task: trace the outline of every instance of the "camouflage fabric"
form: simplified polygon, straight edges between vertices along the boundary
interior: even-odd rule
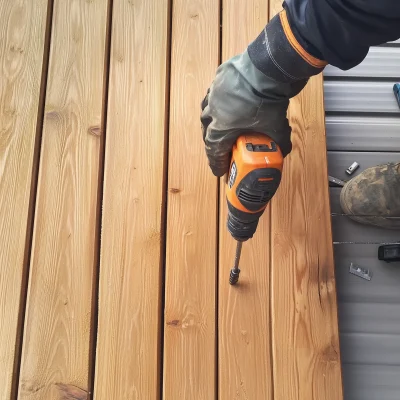
[[[340,201],[343,212],[348,215],[354,220],[361,223],[389,229],[400,229],[400,219],[386,217],[400,217],[400,163],[389,163],[367,169],[347,183],[341,191]]]

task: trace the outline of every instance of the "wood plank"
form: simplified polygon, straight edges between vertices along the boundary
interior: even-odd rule
[[[43,110],[44,86],[43,71],[46,71],[46,62],[48,51],[48,37],[50,22],[48,18],[48,0],[33,2],[26,0],[17,1],[11,0],[2,0],[0,4],[0,183],[0,344],[0,399],[10,399],[12,395],[14,360],[19,359],[20,338],[27,284],[27,264],[26,255],[29,250],[33,203],[31,195],[34,191],[37,171],[38,147],[40,136],[41,117]],[[20,363],[16,360],[15,367]]]
[[[219,399],[272,399],[272,378],[270,340],[269,284],[270,250],[270,208],[267,209],[261,219],[255,236],[243,245],[240,282],[236,288],[229,285],[229,272],[233,265],[236,243],[231,237],[226,227],[227,212],[225,190],[225,185],[222,181],[221,192],[219,270]],[[223,5],[223,60],[240,53],[255,39],[265,26],[268,20],[268,0],[224,0]]]
[[[285,161],[283,177],[279,191],[272,201],[272,262],[271,266],[273,354],[275,399],[312,399],[339,400],[343,398],[342,390],[336,293],[328,186],[322,74],[311,80],[301,94],[291,101],[289,112],[290,122],[293,129],[293,151]],[[281,1],[273,0],[271,4],[271,16],[281,9]]]
[[[103,130],[102,121],[107,13],[108,0],[82,2],[78,0],[67,1],[55,0],[54,7],[50,57],[36,207],[30,271],[30,275],[19,389],[19,399],[52,399],[68,397],[75,393],[87,394],[89,380],[92,298],[95,271],[97,266],[98,242],[97,228],[99,176],[99,160]]]
[[[216,392],[216,278],[218,181],[210,172],[204,152],[199,150],[204,146],[199,125],[199,104],[214,76],[219,60],[219,0],[205,0],[201,2],[189,0],[173,0],[170,115],[167,230],[164,347],[164,399],[214,399]]]
[[[170,0],[114,0],[110,69],[109,94],[103,206],[98,335],[94,399],[155,399],[159,397],[160,363],[160,318],[162,254],[162,226],[165,198],[164,165],[166,114],[169,19]]]

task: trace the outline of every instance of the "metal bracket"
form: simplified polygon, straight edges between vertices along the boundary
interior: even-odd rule
[[[330,176],[328,176],[329,186],[330,187],[343,187],[346,183],[346,182],[337,178]]]
[[[372,277],[372,275],[368,269],[364,268],[361,267],[351,262],[349,270],[350,273],[366,280],[370,281]]]

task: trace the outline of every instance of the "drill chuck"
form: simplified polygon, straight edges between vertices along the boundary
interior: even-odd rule
[[[236,209],[233,205],[228,202],[228,209],[227,228],[230,233],[235,240],[242,242],[252,238],[257,228],[259,220],[264,210],[260,212],[254,214],[250,213],[246,213],[240,210]]]

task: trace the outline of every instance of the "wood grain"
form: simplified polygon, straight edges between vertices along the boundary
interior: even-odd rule
[[[37,168],[37,145],[40,135],[37,130],[43,108],[43,87],[42,76],[44,57],[48,52],[46,40],[48,1],[44,0],[33,2],[26,0],[1,0],[0,5],[0,179],[0,362],[0,399],[10,399],[12,389],[14,359],[19,357],[20,326],[23,319],[23,306],[26,290],[26,277],[27,271],[26,252],[30,245],[31,218],[32,214],[31,189],[34,184]]]
[[[255,236],[243,245],[243,251],[240,265],[242,273],[237,287],[229,286],[229,272],[233,265],[236,243],[231,237],[226,227],[227,208],[224,182],[221,189],[219,264],[219,399],[272,399],[272,379],[270,339],[270,314],[269,310],[270,298],[269,282],[270,270],[270,208],[267,209],[261,219]],[[223,60],[243,52],[251,41],[255,39],[265,26],[268,20],[268,0],[223,0]]]
[[[219,59],[219,0],[173,0],[170,117],[169,148],[167,235],[164,346],[164,399],[214,399],[216,392],[216,278],[218,182],[209,169],[200,128],[200,104],[215,74]]]
[[[339,400],[343,398],[342,390],[336,294],[328,186],[322,74],[312,79],[302,93],[291,101],[289,112],[290,122],[293,129],[293,151],[285,161],[283,177],[279,191],[272,201],[272,261],[271,268],[274,376],[275,399],[294,400],[302,399],[319,400]],[[271,14],[280,10],[280,1],[271,1]]]
[[[169,0],[114,0],[111,52],[103,208],[100,277],[99,318],[94,399],[157,399],[160,392],[160,317],[162,254],[162,216],[165,201],[164,190],[164,166],[166,114],[169,20]]]
[[[19,399],[65,399],[65,393],[88,390],[90,353],[92,294],[98,249],[97,227],[99,176],[99,161],[102,130],[102,119],[107,11],[107,1],[55,0],[54,7],[50,57],[35,217],[29,283],[19,390]]]

